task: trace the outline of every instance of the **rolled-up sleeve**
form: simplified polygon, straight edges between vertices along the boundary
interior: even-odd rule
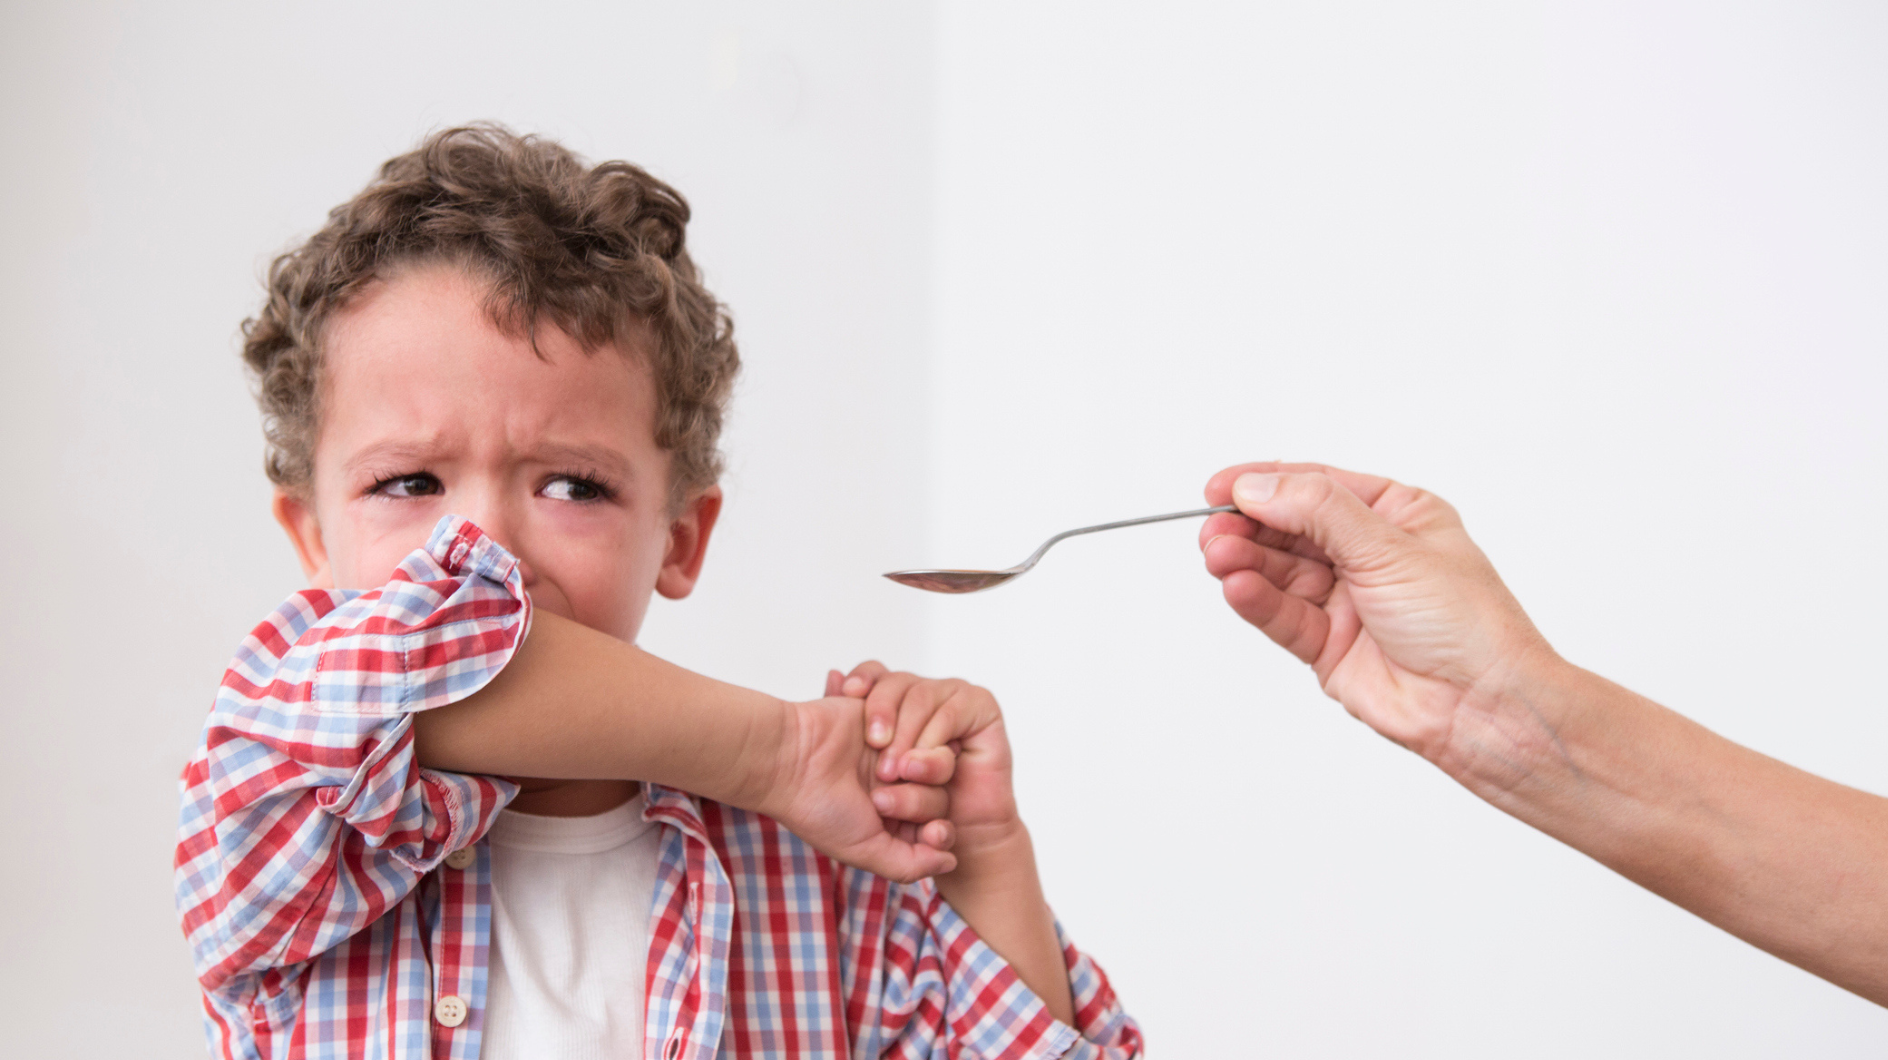
[[[406,896],[447,854],[479,838],[517,789],[502,779],[424,769],[414,757],[412,714],[471,696],[503,668],[527,633],[531,612],[515,559],[471,524],[450,516],[439,524],[425,548],[409,555],[386,585],[368,592],[307,590],[290,598],[251,632],[226,671],[197,751],[186,769],[175,866],[176,900],[201,983],[214,1001],[237,1003],[261,973],[307,961],[357,932]]]

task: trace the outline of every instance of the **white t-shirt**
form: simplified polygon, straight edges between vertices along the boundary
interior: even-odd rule
[[[599,1060],[642,1057],[648,930],[662,832],[655,823],[641,820],[645,801],[640,794],[621,807],[590,817],[547,817],[502,810],[489,833],[493,873],[491,952],[481,1060]]]

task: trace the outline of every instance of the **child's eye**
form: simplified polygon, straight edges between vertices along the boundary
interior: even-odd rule
[[[551,479],[541,491],[541,495],[549,499],[562,501],[587,502],[607,499],[611,494],[610,490],[601,483],[587,477],[574,475],[560,475]]]
[[[399,497],[414,497],[434,495],[443,491],[443,485],[438,478],[430,473],[421,472],[412,474],[399,475],[377,480],[370,493],[386,496]]]

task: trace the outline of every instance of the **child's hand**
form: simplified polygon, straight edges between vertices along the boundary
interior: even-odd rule
[[[909,673],[890,672],[879,662],[870,660],[841,678],[835,671],[827,681],[846,695],[866,697],[867,745],[880,749],[876,778],[885,783],[906,782],[902,785],[944,785],[949,795],[949,822],[955,826],[954,852],[964,857],[1014,842],[1022,827],[1012,788],[1012,759],[1000,707],[989,691],[958,679],[925,679]]]
[[[956,868],[935,878],[938,892],[1015,971],[1058,1020],[1071,1025],[1075,1018],[1073,995],[1061,946],[1042,890],[1030,837],[1018,814],[1012,786],[1012,757],[1000,708],[989,691],[960,680],[927,680],[908,673],[889,673],[882,664],[867,661],[845,676],[830,674],[828,684],[849,696],[864,696],[868,746],[882,749],[876,772],[880,781],[946,785],[950,822],[955,825]]]
[[[756,807],[832,857],[904,883],[953,871],[957,860],[950,852],[954,835],[947,820],[948,795],[940,785],[880,781],[875,774],[880,752],[866,746],[864,710],[859,698],[832,697],[787,705],[787,723],[777,762]]]
[[[863,776],[875,778],[870,785],[870,798],[883,817],[886,829],[906,843],[922,844],[944,852],[952,849],[955,838],[954,826],[948,818],[949,796],[941,784],[950,777],[954,748],[931,755],[932,768],[921,772],[943,778],[935,782],[881,775],[879,770],[882,754],[877,748],[867,746],[862,757]],[[828,673],[825,691],[826,697],[840,697],[846,677],[835,670]],[[863,699],[863,693],[849,698]]]

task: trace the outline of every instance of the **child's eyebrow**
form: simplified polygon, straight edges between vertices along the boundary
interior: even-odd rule
[[[631,465],[623,455],[606,446],[547,443],[533,448],[530,452],[531,458],[545,463],[566,465],[565,470],[592,470],[620,479],[631,478]]]
[[[417,443],[406,441],[384,441],[367,446],[353,454],[343,465],[343,471],[350,474],[364,470],[388,470],[390,466],[397,468],[426,463],[435,453],[435,446],[427,443]]]
[[[626,457],[609,446],[559,443],[543,443],[529,448],[520,455],[534,462],[563,466],[562,470],[592,471],[621,480],[633,478],[631,463]],[[361,449],[344,462],[343,472],[350,475],[369,470],[378,471],[399,470],[426,465],[439,457],[439,446],[432,441],[385,440]]]

